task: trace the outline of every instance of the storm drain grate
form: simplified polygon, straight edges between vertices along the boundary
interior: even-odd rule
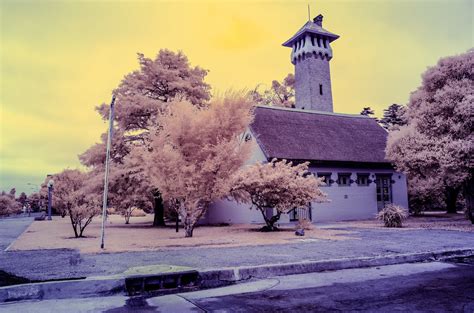
[[[125,280],[125,286],[128,293],[131,296],[150,293],[155,294],[164,294],[178,290],[183,291],[196,289],[199,285],[200,280],[198,271],[185,271],[187,272],[171,273],[166,273],[154,275],[138,276],[127,277]]]

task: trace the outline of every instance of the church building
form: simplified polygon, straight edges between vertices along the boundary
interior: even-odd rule
[[[387,204],[392,203],[408,208],[407,184],[405,175],[395,171],[393,166],[385,157],[387,133],[373,118],[360,115],[333,113],[333,106],[330,73],[330,62],[333,56],[331,43],[340,37],[322,28],[323,15],[318,15],[313,21],[309,21],[288,40],[282,45],[291,48],[291,61],[295,68],[295,108],[291,109],[272,106],[258,106],[255,110],[255,118],[248,131],[247,138],[256,142],[256,149],[251,162],[268,162],[274,158],[290,160],[296,162],[310,162],[310,172],[319,177],[323,177],[326,184],[320,188],[326,193],[330,202],[324,203],[311,203],[307,209],[294,210],[280,218],[281,223],[296,221],[301,217],[317,222],[365,219],[374,218],[375,214]],[[210,207],[203,221],[207,223],[264,223],[260,210],[249,210],[249,205],[238,204],[231,201],[223,200],[215,203]]]

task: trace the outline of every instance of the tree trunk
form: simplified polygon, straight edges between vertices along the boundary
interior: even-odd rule
[[[474,174],[469,181],[468,181],[464,184],[463,193],[465,199],[466,205],[466,212],[468,219],[472,222],[470,223],[474,224]]]
[[[153,194],[154,200],[154,218],[153,225],[154,227],[167,226],[165,225],[164,216],[164,205],[163,200],[160,194],[158,193]]]
[[[192,223],[191,218],[190,220],[187,216],[184,220],[184,224],[185,236],[186,237],[188,238],[193,236],[194,223]]]
[[[74,232],[75,234],[75,238],[79,238],[80,236],[77,230],[77,226],[75,225],[73,225]]]
[[[125,224],[129,224],[130,220],[133,210],[132,209],[128,209],[124,212]]]
[[[456,205],[459,192],[459,189],[452,188],[448,187],[446,190],[445,195],[445,200],[447,209],[447,213],[457,213],[456,209]]]
[[[273,225],[280,219],[281,213],[282,212],[279,212],[275,215],[269,218],[268,217],[266,213],[266,208],[261,209],[259,210],[261,211],[266,224],[266,226],[261,229],[264,231],[275,231],[279,229],[275,226]]]
[[[71,213],[69,213],[71,224],[73,228],[75,236],[76,239],[77,237],[78,239],[79,235],[76,228],[77,228],[77,224],[74,221],[72,215],[71,217]]]

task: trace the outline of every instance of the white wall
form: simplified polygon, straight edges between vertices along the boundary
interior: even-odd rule
[[[311,168],[311,172],[315,174],[318,172],[331,172],[331,179],[335,181],[331,186],[327,186],[321,187],[321,190],[326,193],[330,202],[324,203],[312,203],[312,217],[314,222],[349,220],[364,219],[373,217],[377,212],[376,189],[375,183],[370,183],[369,186],[358,186],[355,182],[348,186],[339,186],[336,182],[338,178],[338,173],[351,173],[351,179],[355,181],[357,177],[356,173],[370,173],[370,179],[373,173],[367,170],[358,169],[336,168]]]
[[[234,201],[225,200],[221,200],[212,204],[209,208],[207,212],[206,217],[202,219],[203,223],[213,224],[226,223],[232,224],[247,223],[264,223],[264,220],[260,211],[256,209],[250,209],[251,204],[239,204]]]
[[[312,173],[323,172],[332,172],[332,178],[335,182],[331,186],[325,187],[321,187],[321,190],[327,194],[331,202],[325,203],[312,203],[312,217],[314,222],[325,222],[349,220],[368,219],[373,218],[378,211],[377,206],[375,176],[377,174],[392,174],[392,202],[408,209],[407,187],[405,175],[398,173],[393,170],[387,169],[376,170],[372,169],[350,168],[321,168],[313,167],[309,169]],[[231,201],[223,200],[215,203],[210,207],[206,216],[202,222],[207,223],[264,223],[260,211],[255,210],[250,210],[248,205],[240,205]],[[370,179],[374,181],[367,186],[358,186],[355,182],[348,186],[338,186],[337,181],[338,173],[351,173],[351,179],[355,181],[357,177],[357,173],[368,173]],[[262,151],[258,149],[254,154],[255,158],[258,159],[264,156]],[[285,223],[289,222],[289,215],[282,215],[280,223]]]
[[[311,168],[311,172],[332,172],[331,178],[335,181],[330,187],[321,187],[321,191],[327,193],[330,203],[312,203],[312,220],[317,222],[366,219],[373,218],[378,211],[377,206],[375,178],[377,174],[392,174],[392,201],[408,209],[406,178],[403,174],[397,173],[393,170],[387,169],[382,169],[376,170],[372,169],[352,168]],[[336,183],[338,177],[338,173],[351,173],[351,179],[356,181],[357,173],[368,173],[369,177],[372,182],[367,186],[358,186],[355,182],[348,186],[340,186]]]
[[[392,198],[393,196],[392,202],[405,208],[405,209],[409,209],[408,198],[407,183],[407,179],[404,173],[394,172],[392,179],[396,182],[392,184]]]

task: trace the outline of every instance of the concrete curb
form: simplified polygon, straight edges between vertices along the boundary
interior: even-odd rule
[[[461,249],[407,254],[396,254],[373,257],[366,257],[313,261],[305,261],[296,263],[276,264],[236,267],[207,270],[199,270],[195,280],[188,283],[192,290],[220,287],[233,284],[255,278],[259,279],[268,277],[347,269],[379,266],[441,260],[449,258],[474,256],[474,248]],[[103,296],[129,292],[127,286],[130,280],[143,279],[142,291],[157,294],[165,294],[183,292],[183,287],[179,285],[183,276],[197,271],[183,271],[179,272],[162,273],[145,275],[133,275],[129,276],[121,275],[98,277],[92,277],[81,280],[71,280],[34,283],[3,287],[0,287],[0,302],[6,302],[39,299],[52,299],[81,298]],[[177,287],[173,289],[163,289],[163,282],[171,281],[177,281]],[[144,284],[148,281],[160,286],[155,289],[147,289]],[[133,294],[137,294],[136,287]],[[135,287],[138,282],[134,281]],[[160,280],[160,284],[155,283]]]
[[[87,279],[60,281],[34,283],[10,286],[0,288],[0,302],[7,302],[24,300],[47,299],[81,298],[112,295],[125,292],[125,278],[101,278]]]

